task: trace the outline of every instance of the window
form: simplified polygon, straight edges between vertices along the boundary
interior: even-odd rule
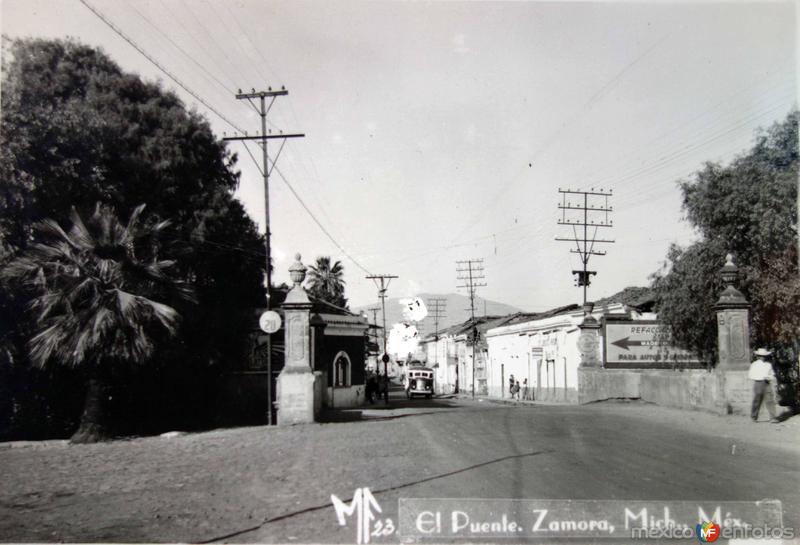
[[[334,387],[349,387],[351,384],[351,364],[350,359],[347,353],[341,350],[334,359],[333,372],[333,383]]]

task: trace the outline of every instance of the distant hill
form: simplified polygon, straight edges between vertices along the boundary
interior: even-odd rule
[[[446,307],[443,313],[446,317],[440,318],[438,326],[440,330],[445,328],[468,320],[470,316],[468,297],[460,294],[430,294],[424,293],[418,295],[427,305],[429,298],[446,298]],[[476,297],[476,305],[475,316],[485,315],[503,316],[521,311],[517,307]],[[393,324],[403,321],[402,310],[399,301],[404,298],[386,298],[386,323],[389,330]],[[434,322],[430,315],[423,320],[421,330],[423,335],[434,332]],[[380,307],[380,301],[371,305],[352,308],[353,312],[360,313],[370,307]],[[379,309],[376,316],[378,325],[382,325],[382,316]],[[372,312],[367,312],[370,321],[372,321]]]

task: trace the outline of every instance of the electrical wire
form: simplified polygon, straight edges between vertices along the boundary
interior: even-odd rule
[[[86,0],[78,0],[111,29],[184,90],[218,117],[234,129],[242,133],[246,132],[221,113],[185,84],[159,62]],[[335,239],[316,217],[276,165],[272,162],[272,167],[277,173],[298,201],[314,222],[340,251],[358,267],[368,274],[373,274],[351,256]],[[259,171],[263,175],[263,169],[245,143],[245,148]]]
[[[241,132],[245,132],[224,115],[212,106],[185,84],[176,76],[167,69],[112,22],[86,0],[78,0],[93,13],[105,24],[110,28],[150,62],[160,70],[186,92],[222,120],[232,127]]]

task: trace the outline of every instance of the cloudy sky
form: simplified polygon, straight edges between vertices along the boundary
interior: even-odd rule
[[[258,118],[248,105],[233,98],[237,89],[287,86],[290,96],[277,100],[269,115],[272,130],[305,132],[307,138],[287,143],[271,180],[271,216],[278,281],[286,280],[294,252],[301,252],[306,263],[323,254],[343,261],[351,305],[369,304],[377,298],[373,283],[364,279],[366,272],[397,274],[389,296],[456,291],[456,259],[483,258],[487,285],[478,295],[533,311],[581,301],[571,273],[580,264],[566,243],[553,241],[572,232],[557,225],[559,188],[613,190],[613,228],[602,234],[617,241],[589,264],[597,273],[589,298],[606,296],[629,285],[646,285],[649,275],[661,266],[669,243],[691,243],[694,233],[682,218],[677,180],[688,176],[706,161],[727,161],[750,146],[756,130],[784,117],[797,102],[797,15],[794,3],[363,2],[345,1],[167,0],[126,2],[105,0],[2,0],[2,32],[8,36],[72,37],[103,48],[125,69],[160,81],[204,113],[219,136],[234,129],[187,93],[90,10],[87,3],[197,95],[237,126],[253,132],[259,129]],[[231,145],[240,155],[242,181],[238,194],[255,220],[263,224],[263,188],[260,175],[240,143]],[[326,235],[288,187],[292,187],[334,241]]]

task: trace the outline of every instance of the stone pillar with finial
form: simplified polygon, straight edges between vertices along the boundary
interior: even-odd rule
[[[295,257],[295,261],[289,269],[290,277],[293,284],[282,306],[285,322],[285,343],[284,366],[277,380],[278,425],[286,425],[315,422],[315,382],[318,378],[311,368],[311,352],[310,315],[312,304],[302,284],[306,275],[306,268],[301,262],[301,257],[299,253]]]
[[[720,410],[724,414],[746,414],[750,402],[752,386],[747,376],[751,356],[750,347],[749,304],[744,295],[737,289],[738,267],[734,264],[732,255],[728,254],[724,265],[720,271],[725,287],[715,305],[718,333],[718,361],[716,369],[719,385]]]
[[[718,369],[723,370],[747,370],[750,362],[749,325],[749,311],[750,305],[744,296],[735,286],[738,276],[738,267],[734,264],[732,254],[727,254],[725,263],[720,272],[726,286],[722,292],[715,306],[718,330],[718,350],[719,354]]]
[[[594,307],[594,303],[590,302],[585,302],[583,308],[584,316],[579,328],[581,332],[578,339],[578,347],[580,351],[581,359],[580,367],[602,367],[602,358],[600,348],[600,343],[601,339],[600,334],[601,323],[592,314]]]

